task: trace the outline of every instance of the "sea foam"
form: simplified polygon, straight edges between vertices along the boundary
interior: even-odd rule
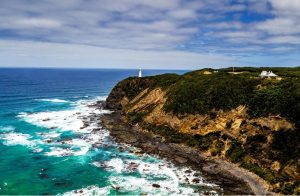
[[[80,189],[67,192],[61,195],[68,196],[78,195],[83,196],[102,195],[107,195],[109,192],[109,187],[106,187],[100,188],[94,185],[90,186],[89,186],[85,188]]]
[[[0,132],[8,132],[16,130],[15,129],[15,127],[11,126],[0,126]]]
[[[108,131],[100,128],[96,119],[99,115],[109,112],[101,109],[96,103],[104,98],[100,97],[92,100],[82,100],[71,102],[72,108],[67,110],[55,111],[49,111],[33,113],[20,113],[17,117],[31,124],[41,127],[47,128],[49,132],[39,132],[35,134],[42,139],[44,147],[47,145],[51,147],[45,152],[45,156],[78,156],[85,155],[89,150],[95,146],[98,146],[106,142],[106,139],[109,135]],[[69,132],[75,136],[66,140],[60,137],[63,132]]]
[[[31,136],[29,134],[25,134],[13,132],[9,132],[11,133],[0,134],[2,140],[3,138],[4,142],[2,142],[6,145],[11,146],[18,145],[22,145],[26,146],[33,147],[35,146],[35,142],[31,141],[30,140]]]
[[[50,102],[57,103],[67,103],[70,101],[55,98],[51,99],[35,99],[38,101]]]

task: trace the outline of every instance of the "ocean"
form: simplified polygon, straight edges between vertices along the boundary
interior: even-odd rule
[[[0,68],[0,194],[24,194],[28,195],[47,194],[72,195],[76,194],[85,195],[138,195],[142,194],[159,195],[175,195],[207,193],[216,194],[215,185],[206,181],[200,174],[200,183],[192,183],[193,175],[197,172],[185,173],[189,168],[175,166],[169,162],[150,155],[133,153],[137,150],[133,147],[117,143],[109,136],[109,132],[103,128],[97,119],[91,119],[90,125],[83,124],[83,120],[95,114],[99,116],[110,111],[94,107],[94,103],[104,100],[117,82],[127,77],[138,75],[138,70],[88,69],[48,69],[14,68]],[[143,75],[152,75],[166,73],[176,73],[181,74],[186,71],[150,70],[144,70]]]

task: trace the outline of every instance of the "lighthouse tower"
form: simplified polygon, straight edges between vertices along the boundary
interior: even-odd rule
[[[138,77],[142,77],[142,70],[143,69],[139,68],[139,72]]]

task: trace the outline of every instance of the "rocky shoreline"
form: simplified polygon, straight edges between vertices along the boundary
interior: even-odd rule
[[[138,148],[141,149],[141,153],[145,153],[155,155],[173,162],[175,165],[188,166],[196,170],[201,172],[205,179],[220,186],[224,190],[220,190],[220,194],[231,195],[244,194],[268,195],[273,193],[268,191],[268,187],[266,183],[257,176],[234,164],[221,159],[206,157],[204,154],[197,150],[180,144],[169,143],[163,139],[165,138],[153,134],[136,126],[129,125],[119,111],[113,111],[112,113],[104,114],[101,118],[101,124],[109,130],[111,135],[117,142],[129,144]]]

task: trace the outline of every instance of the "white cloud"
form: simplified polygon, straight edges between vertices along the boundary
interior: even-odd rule
[[[274,18],[276,19],[271,19],[260,23],[256,25],[256,28],[267,32],[270,34],[295,34],[300,33],[300,21],[296,21],[290,18]],[[300,5],[300,2],[299,3]]]
[[[19,28],[54,28],[58,28],[62,26],[62,24],[58,21],[50,19],[34,18],[29,18],[25,19],[18,19],[14,21],[12,21],[12,28],[16,27]]]
[[[32,51],[36,51],[36,54],[32,54],[28,51],[19,55],[25,62],[37,64],[28,57],[33,55],[38,59],[40,54],[48,55],[56,49],[62,54],[65,50],[58,50],[61,46],[67,51],[71,51],[71,47],[78,47],[82,49],[83,45],[87,45],[86,51],[94,55],[81,51],[84,61],[68,52],[63,56],[47,60],[49,67],[51,61],[55,65],[61,65],[63,61],[58,59],[65,59],[69,66],[71,62],[79,66],[80,61],[83,67],[88,64],[96,66],[87,56],[104,66],[111,60],[113,65],[128,66],[141,62],[142,57],[154,66],[156,59],[160,65],[172,64],[195,65],[203,59],[204,63],[226,64],[235,63],[239,64],[239,60],[233,59],[232,56],[269,54],[273,52],[276,54],[287,51],[292,52],[299,51],[300,27],[300,0],[238,0],[234,1],[226,0],[146,0],[124,0],[120,1],[104,0],[91,1],[81,0],[63,0],[37,1],[33,3],[29,0],[10,0],[1,2],[0,11],[0,32],[5,32],[0,39],[23,40],[28,40],[27,47],[41,40],[45,41],[46,52],[35,50],[36,46],[32,46]],[[10,52],[11,61],[5,56],[6,62],[20,61],[13,58]],[[190,51],[196,51],[200,54],[178,51],[179,49]],[[103,61],[96,57],[96,51],[102,55]],[[63,44],[50,47],[49,42]],[[140,54],[139,60],[132,57]],[[18,44],[14,41],[5,41],[7,47],[7,42]],[[126,58],[120,54],[125,54],[131,57]],[[114,59],[113,54],[122,60]],[[175,59],[182,56],[183,60]],[[159,51],[166,56],[159,55]],[[71,58],[77,59],[75,63]],[[38,43],[39,47],[43,43]]]
[[[24,7],[24,0],[10,0],[2,3],[0,10],[0,30],[12,30],[19,29],[14,33],[21,36],[40,39],[40,37],[49,41],[80,44],[86,44],[98,46],[114,48],[167,49],[175,48],[180,43],[188,40],[198,29],[195,27],[190,27],[184,26],[185,23],[193,21],[197,16],[195,12],[199,7],[187,8],[191,5],[181,0],[172,0],[164,1],[156,0],[152,1],[144,0],[134,0],[112,1],[108,0],[90,1],[78,0],[56,1],[29,3]]]
[[[178,9],[174,11],[170,11],[169,15],[172,17],[174,17],[176,19],[193,19],[197,18],[197,15],[194,10],[186,9],[184,9],[180,10]]]
[[[300,37],[298,36],[274,36],[276,37],[272,37],[266,40],[266,42],[274,44],[274,43],[277,44],[300,44]]]
[[[300,1],[298,0],[268,0],[271,5],[272,9],[273,18],[261,22],[256,25],[256,29],[264,31],[270,34],[278,35],[282,35],[299,34],[300,32]]]
[[[216,67],[223,67],[238,63],[235,58],[222,55],[205,53],[200,54],[196,53],[180,51],[150,51],[117,49],[113,49],[81,45],[60,44],[39,42],[28,42],[14,41],[0,41],[0,56],[1,62],[0,66],[5,66],[24,67],[33,65],[43,67],[82,67],[91,68],[95,67],[118,68],[136,68],[140,66],[144,68],[159,69],[196,69],[213,66]]]
[[[298,15],[299,17],[300,13],[300,4],[299,0],[269,0],[273,8],[274,8],[277,15],[289,15],[287,16]]]

